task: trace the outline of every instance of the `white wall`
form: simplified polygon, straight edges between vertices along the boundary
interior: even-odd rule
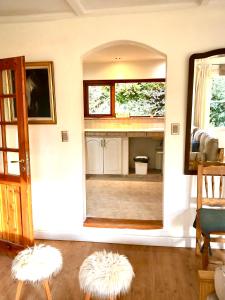
[[[97,80],[106,79],[134,79],[161,78],[165,78],[166,74],[166,60],[150,60],[146,61],[140,61],[136,62],[134,61],[130,61],[106,63],[83,63],[83,74],[85,80],[92,80],[99,79]]]
[[[37,237],[44,237],[78,239],[97,241],[101,241],[180,246],[190,245],[190,237],[194,235],[192,225],[195,209],[193,202],[195,194],[190,192],[195,190],[195,178],[183,175],[185,129],[188,63],[188,57],[193,53],[224,47],[225,23],[225,10],[202,7],[200,8],[147,14],[117,15],[108,17],[84,18],[38,23],[10,24],[0,25],[0,58],[21,55],[26,55],[27,60],[34,61],[53,60],[55,68],[56,102],[58,121],[57,125],[30,125],[31,161],[34,221],[35,232]],[[84,183],[84,158],[82,80],[82,56],[92,49],[100,45],[115,40],[127,40],[139,42],[155,48],[167,55],[167,90],[165,142],[164,179],[164,229],[149,231],[83,228],[82,223],[85,194]],[[170,135],[170,126],[172,122],[181,124],[181,135]],[[69,143],[61,143],[60,137],[60,130],[69,130]]]

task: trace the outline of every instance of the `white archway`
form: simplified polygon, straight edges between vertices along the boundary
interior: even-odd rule
[[[87,57],[88,57],[96,53],[98,53],[104,50],[104,49],[122,45],[130,46],[131,47],[133,46],[141,48],[152,53],[154,53],[154,52],[159,54],[166,59],[166,54],[146,44],[130,40],[117,40],[109,42],[100,45],[96,47],[91,49],[84,54],[81,57],[83,61],[87,59]]]
[[[155,72],[154,78],[161,78],[166,77],[166,55],[163,53],[145,44],[133,41],[127,40],[118,40],[116,41],[112,41],[98,46],[92,49],[87,52],[82,56],[83,66],[83,72],[85,80],[116,79],[146,79],[151,78]],[[117,54],[117,50],[121,50],[121,49],[125,52],[128,48],[132,49],[131,53],[124,59],[117,61],[117,69],[115,66],[115,61],[114,59]],[[93,129],[96,123],[96,130],[101,132],[102,125],[100,125],[101,120],[85,120],[85,128]],[[115,75],[118,70],[118,65],[123,63],[123,67],[126,64],[128,65],[128,58],[130,58],[129,68],[127,68],[131,74],[128,78],[125,72],[121,75]],[[154,65],[153,61],[157,60],[163,61],[163,70],[157,72],[155,71],[156,67]],[[148,66],[147,67],[146,61],[150,61],[154,67],[154,72],[147,73],[145,70]],[[140,120],[135,125],[135,120],[132,121],[134,126],[141,123]],[[148,121],[143,122],[144,127],[148,126]],[[113,120],[110,125],[112,130],[112,122],[118,122],[118,120]],[[86,72],[87,69],[85,65],[88,65],[89,69],[89,72]],[[155,149],[158,146],[157,141],[154,145]],[[160,76],[158,75],[159,73],[164,75]],[[92,72],[90,72],[90,68],[92,68]],[[137,65],[140,65],[138,70]],[[164,124],[159,125],[164,127]],[[156,65],[159,66],[158,62]],[[138,71],[140,74],[137,75]],[[115,51],[115,54],[112,52]],[[125,68],[123,68],[124,72]],[[98,68],[99,70],[95,69]],[[161,201],[162,204],[162,198]],[[162,213],[161,216],[162,219]]]

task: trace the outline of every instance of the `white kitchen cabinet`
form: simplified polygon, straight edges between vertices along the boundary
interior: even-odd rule
[[[104,174],[121,174],[122,170],[121,158],[122,154],[122,145],[121,138],[104,138],[104,146],[103,157],[104,155],[103,164]]]
[[[87,137],[86,140],[86,173],[89,174],[103,174],[103,155],[102,138],[92,137]]]
[[[122,174],[122,138],[113,138],[91,137],[86,137],[86,174]]]

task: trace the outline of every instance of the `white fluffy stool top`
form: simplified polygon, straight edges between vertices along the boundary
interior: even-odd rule
[[[80,268],[79,278],[81,289],[83,289],[85,293],[89,293],[94,296],[99,297],[105,297],[116,296],[122,293],[127,292],[130,287],[131,282],[134,275],[133,269],[130,263],[126,257],[122,255],[115,253],[103,251],[99,251],[94,253],[85,259],[83,263]]]
[[[215,269],[214,276],[215,288],[216,294],[219,300],[225,300],[225,265],[221,265],[223,266],[220,266]]]
[[[13,278],[19,280],[33,283],[37,283],[43,280],[48,279],[54,275],[55,275],[61,270],[62,266],[62,256],[59,250],[53,247],[46,245],[41,244],[24,250],[19,253],[13,260],[11,273]]]

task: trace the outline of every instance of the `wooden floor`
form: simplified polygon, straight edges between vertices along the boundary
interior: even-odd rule
[[[120,297],[120,300],[198,300],[198,286],[197,271],[200,265],[199,259],[195,257],[194,249],[182,248],[154,247],[144,246],[126,245],[81,242],[59,241],[44,241],[45,244],[53,245],[62,251],[64,262],[63,269],[59,275],[50,281],[50,285],[52,292],[53,300],[76,300],[83,299],[83,295],[79,288],[78,275],[80,266],[82,262],[87,256],[95,251],[104,249],[124,254],[128,257],[134,269],[135,277],[130,292],[125,296]],[[11,279],[10,274],[12,259],[5,256],[0,256],[0,300],[11,300],[15,299],[16,283]],[[21,300],[38,300],[45,299],[45,295],[41,288],[27,285],[23,288]]]
[[[159,229],[163,228],[163,222],[160,220],[138,220],[118,219],[113,219],[97,218],[93,218],[87,217],[85,221],[84,220],[84,225],[85,227],[110,228],[126,228],[141,229],[145,230],[150,229]]]

